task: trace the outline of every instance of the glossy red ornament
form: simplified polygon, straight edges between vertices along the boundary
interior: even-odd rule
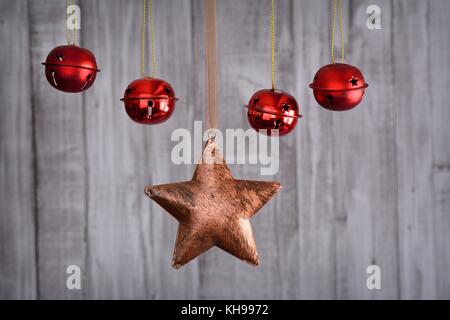
[[[154,78],[141,78],[130,83],[125,91],[124,97],[120,100],[124,102],[126,112],[132,120],[140,124],[157,124],[166,121],[172,114],[175,108],[175,103],[178,99],[175,98],[175,92],[169,83],[163,80]]]
[[[46,61],[42,63],[45,67],[46,78],[53,87],[63,92],[76,93],[84,91],[91,87],[96,78],[97,72],[99,72],[94,54],[90,51],[84,48],[79,47],[75,45],[63,45],[55,48],[48,54]]]
[[[313,90],[316,101],[323,107],[326,109],[334,111],[342,111],[349,110],[360,104],[365,93],[365,90],[368,86],[360,70],[357,68],[347,64],[337,63],[322,67],[315,75],[313,82],[310,86]]]
[[[302,117],[299,113],[299,107],[297,102],[294,97],[287,93],[280,90],[264,89],[255,93],[251,98],[249,103],[246,107],[248,108],[248,120],[251,127],[258,131],[262,129],[260,132],[270,136],[276,134],[273,130],[277,129],[279,137],[285,135],[291,132],[296,127],[298,119]]]

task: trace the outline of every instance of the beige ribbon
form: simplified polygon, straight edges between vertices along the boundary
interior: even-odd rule
[[[206,125],[207,129],[217,129],[218,125],[217,104],[218,100],[217,75],[217,51],[216,28],[216,0],[204,0],[205,27],[204,33],[205,37],[205,70],[206,74],[205,78],[206,94]]]

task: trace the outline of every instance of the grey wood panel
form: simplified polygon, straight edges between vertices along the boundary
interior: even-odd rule
[[[137,161],[144,161],[143,154],[139,154],[140,160],[135,156],[139,147],[144,148],[147,142],[142,132],[133,132],[134,127],[125,114],[120,98],[129,82],[138,77],[138,29],[141,7],[134,3],[122,1],[85,1],[81,3],[84,20],[83,31],[85,35],[83,45],[93,49],[102,70],[96,84],[85,96],[87,143],[87,165],[89,173],[88,188],[88,223],[89,297],[96,299],[101,298],[111,299],[126,298],[150,298],[152,293],[150,285],[150,270],[145,267],[151,254],[142,238],[141,231],[146,225],[140,221],[145,208],[141,190],[146,176],[145,167],[137,165]]]
[[[297,154],[296,149],[299,141],[297,132],[301,130],[302,122],[300,118],[294,134],[280,138],[279,163],[279,171],[277,175],[264,178],[279,180],[282,184],[283,188],[273,202],[273,207],[269,207],[265,213],[272,218],[271,222],[268,218],[271,233],[265,233],[266,241],[270,243],[275,242],[275,255],[267,255],[267,259],[275,260],[275,266],[265,270],[267,275],[275,273],[276,277],[272,285],[275,291],[267,293],[268,298],[275,294],[282,299],[294,299],[299,298],[299,287],[298,258],[300,254],[299,231],[299,215],[300,205],[297,199],[298,192],[297,188],[298,180]],[[295,16],[293,12],[294,7],[293,0],[277,1],[277,55],[277,87],[294,95],[299,99],[296,89],[296,74],[297,70],[294,66],[298,63],[295,54],[295,41],[294,26]],[[268,43],[269,33],[265,36],[260,36],[262,41]],[[266,19],[266,31],[270,29]],[[265,65],[270,61],[268,56]],[[297,102],[302,103],[302,99]],[[253,178],[258,179],[258,175]]]
[[[149,126],[138,125],[129,119],[120,100],[127,85],[132,81],[140,77],[140,53],[142,9],[142,1],[87,1],[83,2],[85,46],[95,48],[95,52],[103,70],[93,89],[86,93],[85,97],[89,178],[88,191],[89,287],[89,296],[93,298],[195,298],[197,266],[193,263],[177,272],[171,268],[171,259],[177,224],[175,220],[144,194],[144,187],[149,184],[157,184],[190,179],[193,170],[188,166],[174,166],[170,159],[171,148],[170,137],[172,131],[178,127],[191,129],[193,120],[193,108],[190,94],[192,78],[191,11],[189,1],[154,1],[157,57],[157,76],[169,81],[180,99],[173,117],[164,124]],[[150,65],[150,59],[147,55],[147,71]]]
[[[390,26],[388,22],[391,18],[390,2],[377,2],[383,13],[384,24],[382,30],[369,30],[366,26],[366,9],[371,3],[367,1],[347,1],[344,10],[344,30],[346,42],[346,62],[361,68],[369,87],[361,105],[352,111],[333,114],[334,182],[334,193],[336,222],[337,270],[338,279],[337,298],[367,299],[380,298],[398,298],[396,278],[398,274],[397,227],[396,195],[397,191],[395,129],[396,114],[393,98]],[[380,265],[383,277],[383,291],[368,290],[366,286],[366,267],[373,264]]]
[[[36,280],[34,202],[33,154],[32,137],[32,112],[30,75],[29,30],[27,1],[7,1],[1,0],[0,5],[0,62],[2,69],[0,77],[0,175],[1,186],[0,199],[0,299],[29,299],[36,298]]]
[[[434,202],[432,177],[433,173],[433,129],[432,114],[428,111],[432,103],[430,82],[432,78],[427,68],[429,60],[429,47],[440,43],[431,44],[427,34],[431,17],[427,14],[432,6],[437,5],[432,1],[397,1],[393,8],[396,18],[393,22],[394,50],[395,103],[398,114],[397,126],[398,178],[399,239],[400,253],[400,282],[401,297],[408,299],[432,299],[437,297],[436,258],[434,239],[434,221],[436,212]]]
[[[362,231],[361,238],[357,236],[352,239],[353,247],[361,249],[359,245],[359,239],[364,238],[365,233],[370,234],[370,247],[364,249],[370,254],[361,259],[358,269],[354,271],[358,276],[358,280],[354,289],[350,294],[350,298],[383,299],[396,299],[400,297],[398,276],[399,268],[397,195],[398,191],[396,134],[397,112],[394,103],[394,86],[392,48],[392,27],[390,23],[395,18],[392,14],[393,1],[378,1],[382,14],[382,30],[369,30],[366,26],[367,14],[366,9],[374,3],[367,1],[352,1],[349,15],[351,22],[349,33],[349,43],[353,45],[349,58],[363,68],[367,81],[371,81],[373,85],[367,93],[359,119],[352,119],[345,126],[352,127],[352,123],[358,123],[361,129],[359,133],[360,139],[358,143],[361,148],[361,154],[354,164],[348,166],[350,176],[353,166],[363,168],[362,175],[355,188],[364,193],[364,199],[359,199],[354,215],[356,217],[366,209],[371,216],[365,221],[360,221],[361,225],[356,226],[357,230]],[[364,269],[371,264],[379,265],[382,271],[382,290],[368,290],[364,285],[368,276]],[[349,153],[355,145],[347,144],[347,152]],[[371,202],[366,205],[367,198]]]
[[[450,132],[448,128],[450,116],[450,110],[448,106],[449,97],[450,77],[448,70],[450,70],[450,57],[448,48],[450,48],[450,35],[448,31],[448,17],[450,13],[450,7],[446,1],[429,1],[427,16],[428,21],[427,38],[429,39],[427,67],[430,79],[429,86],[431,101],[430,107],[432,116],[431,123],[432,147],[433,151],[432,188],[434,207],[433,232],[436,257],[436,297],[440,299],[450,299],[450,280],[447,274],[450,264],[450,250],[448,246],[450,242],[450,152],[449,144]]]
[[[53,89],[47,82],[41,62],[45,60],[51,49],[66,43],[65,22],[65,2],[56,0],[29,1],[30,11],[31,35],[32,83],[33,106],[36,148],[35,153],[36,165],[37,227],[39,280],[38,297],[44,299],[76,299],[84,297],[81,290],[66,290],[66,268],[70,265],[78,265],[83,272],[85,268],[85,198],[86,186],[84,129],[82,98],[80,94],[66,94]]]
[[[293,1],[295,59],[296,77],[296,95],[301,105],[301,113],[305,116],[300,121],[299,126],[296,132],[297,138],[297,198],[299,210],[296,214],[299,222],[298,240],[300,245],[300,251],[295,264],[299,274],[298,290],[300,299],[332,299],[336,297],[336,252],[335,241],[336,237],[333,187],[334,183],[334,166],[333,129],[332,114],[318,106],[308,86],[317,70],[329,61],[330,2],[326,1]]]
[[[412,3],[404,1],[396,4],[394,11],[398,18],[395,22],[396,28],[394,33],[396,58],[395,70],[396,88],[396,102],[399,107],[397,140],[398,144],[400,233],[401,267],[401,286],[402,298],[448,298],[450,292],[448,279],[444,274],[448,267],[449,256],[448,241],[449,212],[448,201],[449,178],[448,171],[449,156],[448,149],[448,74],[444,71],[448,62],[448,38],[445,19],[450,9],[447,3],[432,1]]]

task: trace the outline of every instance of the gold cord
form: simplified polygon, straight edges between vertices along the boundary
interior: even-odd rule
[[[149,77],[154,78],[156,73],[156,59],[155,36],[154,27],[153,8],[153,0],[149,0],[149,14],[151,38],[151,46],[152,64],[152,68],[150,76],[146,75],[145,70],[145,35],[147,23],[147,1],[143,0],[143,14],[142,27],[141,32],[142,30],[141,47],[141,75],[145,78]]]
[[[76,27],[76,13],[74,16],[74,22],[75,26],[74,30],[74,34],[73,37],[74,35],[73,45],[77,44],[76,43],[76,34],[77,36],[76,32],[77,28]],[[73,6],[75,0],[73,0],[72,3]]]
[[[70,44],[70,32],[67,24],[68,22],[68,15],[67,10],[69,6],[69,0],[66,1],[66,6],[65,10],[66,15],[65,24],[67,35],[67,42],[69,46]]]
[[[344,62],[345,54],[345,44],[343,28],[343,15],[342,0],[339,0],[339,6],[340,24],[341,43],[341,60],[342,64]]]
[[[151,43],[152,49],[151,47],[152,53],[152,77],[154,77],[156,72],[156,56],[155,37],[154,25],[153,8],[153,0],[150,0],[150,18],[151,38]]]
[[[334,50],[335,44],[335,31],[336,23],[337,9],[338,1],[339,1],[339,24],[341,39],[341,62],[343,63],[345,59],[345,44],[343,28],[343,17],[342,0],[338,0],[333,0],[333,15],[332,20],[331,41],[331,58],[333,65],[335,62]]]
[[[275,0],[272,0],[272,5],[271,3],[272,8],[271,21],[271,75],[272,89],[275,90],[276,86],[276,68],[275,45],[276,47],[275,39],[276,35],[275,24]]]
[[[67,39],[68,45],[75,45],[76,43],[76,14],[74,17],[75,27],[73,31],[73,42],[71,42],[70,30],[69,29],[68,24],[68,20],[69,16],[67,11],[68,11],[69,6],[73,5],[74,4],[74,0],[73,1],[69,0],[67,0],[66,5],[66,21],[65,19],[67,34]]]

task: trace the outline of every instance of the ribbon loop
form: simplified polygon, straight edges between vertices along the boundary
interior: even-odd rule
[[[149,19],[150,23],[151,41],[151,48],[152,68],[150,76],[146,75],[145,70],[145,36],[147,25],[147,0],[143,0],[143,10],[142,31],[141,29],[142,34],[141,45],[141,75],[145,78],[154,78],[156,74],[156,60],[155,37],[154,26],[153,9],[153,0],[149,0]]]
[[[339,4],[339,24],[341,39],[341,60],[342,64],[344,62],[345,54],[345,45],[343,27],[343,17],[342,0],[333,0],[333,13],[332,18],[331,39],[331,58],[333,65],[335,62],[335,57],[334,53],[335,45],[335,30],[336,26],[337,10],[338,2]]]

